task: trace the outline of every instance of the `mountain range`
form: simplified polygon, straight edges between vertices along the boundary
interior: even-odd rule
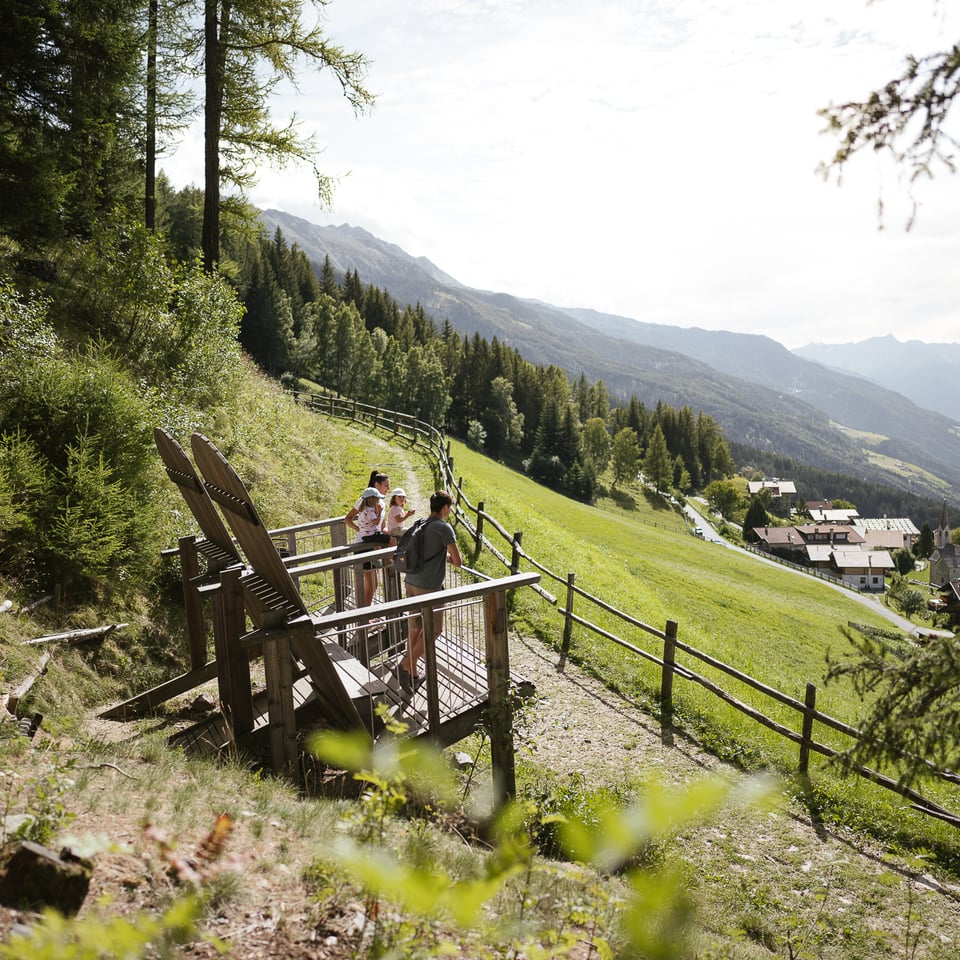
[[[559,308],[540,301],[466,287],[425,258],[416,258],[360,228],[347,225],[320,226],[279,210],[261,211],[261,220],[269,232],[279,228],[289,244],[296,243],[318,271],[327,257],[337,275],[356,270],[363,284],[381,288],[402,305],[419,303],[438,324],[447,321],[462,334],[501,340],[534,364],[557,364],[572,375],[603,380],[613,398],[626,399],[633,395],[652,408],[658,401],[711,414],[731,440],[829,470],[888,485],[933,499],[960,503],[960,421],[949,411],[956,398],[947,396],[955,380],[938,360],[920,358],[921,367],[906,365],[917,351],[906,352],[899,368],[879,349],[872,364],[858,362],[855,343],[849,350],[813,345],[793,352],[766,336],[654,324],[586,309]],[[924,379],[941,384],[923,395],[944,398],[942,409],[925,408],[906,394],[905,382]],[[940,345],[960,352],[960,345]],[[943,363],[950,351],[940,349]]]

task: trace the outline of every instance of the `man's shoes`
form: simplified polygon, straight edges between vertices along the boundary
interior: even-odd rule
[[[425,677],[420,675],[412,675],[400,667],[397,672],[400,686],[402,690],[408,693],[413,693],[420,687],[425,680]]]

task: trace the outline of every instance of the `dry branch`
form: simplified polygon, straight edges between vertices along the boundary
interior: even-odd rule
[[[128,622],[118,624],[110,624],[94,628],[80,629],[57,634],[49,635],[23,642],[22,645],[35,645],[54,642],[78,643],[88,639],[103,639],[113,631],[129,626]]]

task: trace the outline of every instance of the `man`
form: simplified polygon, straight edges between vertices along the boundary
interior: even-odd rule
[[[447,559],[456,567],[462,566],[462,560],[456,541],[455,531],[447,520],[453,505],[453,498],[446,490],[438,490],[430,497],[430,513],[423,528],[418,535],[423,537],[423,566],[417,571],[406,574],[406,594],[408,598],[436,592],[444,588]],[[401,688],[412,693],[425,679],[418,675],[417,664],[425,649],[422,618],[418,615],[410,616],[407,652],[400,664],[398,671]],[[437,609],[433,615],[433,640],[442,632],[443,620],[442,609]]]

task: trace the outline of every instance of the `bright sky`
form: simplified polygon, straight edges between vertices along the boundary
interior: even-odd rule
[[[907,234],[908,186],[895,169],[871,154],[850,164],[841,187],[816,175],[816,167],[836,149],[816,111],[830,103],[860,98],[900,73],[907,52],[921,55],[949,48],[960,36],[960,16],[934,0],[601,0],[330,0],[324,20],[331,40],[372,60],[367,85],[378,97],[373,113],[355,118],[332,75],[304,75],[299,96],[283,98],[277,112],[293,110],[325,149],[319,166],[341,179],[331,212],[320,208],[309,171],[260,169],[260,182],[249,198],[260,207],[276,207],[319,224],[350,223],[429,261],[468,286],[679,326],[765,334],[790,347],[813,342],[848,342],[886,334],[932,342],[960,341],[960,177],[941,169],[934,180],[913,187],[921,206],[915,227]],[[195,142],[161,163],[177,186],[201,182],[202,154]],[[885,206],[882,231],[877,211],[881,196]]]

